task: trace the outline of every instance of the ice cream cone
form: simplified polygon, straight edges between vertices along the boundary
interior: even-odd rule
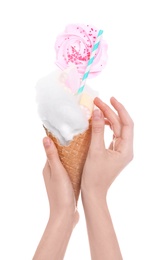
[[[59,155],[60,159],[68,174],[71,180],[73,186],[74,194],[75,192],[76,203],[77,203],[80,191],[81,179],[83,169],[86,158],[90,143],[91,137],[91,122],[89,122],[89,127],[85,132],[74,137],[74,138],[70,143],[68,146],[62,146],[54,136],[45,128],[47,134],[53,141],[57,148]]]

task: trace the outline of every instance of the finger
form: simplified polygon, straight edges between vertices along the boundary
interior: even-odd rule
[[[67,182],[69,178],[65,168],[64,167],[59,157],[57,149],[55,145],[52,140],[48,137],[46,137],[43,139],[43,143],[45,150],[47,158],[47,162],[45,166],[49,168],[45,168],[49,170],[50,178],[56,177],[55,178],[64,182],[64,180],[66,181],[67,179]]]
[[[58,166],[60,162],[60,161],[57,150],[53,142],[49,137],[45,137],[43,140],[43,144],[45,149],[46,157],[47,155],[47,161],[50,167]]]
[[[107,118],[110,123],[111,127],[112,131],[113,129],[114,134],[116,137],[120,136],[121,130],[121,126],[119,118],[113,110],[106,104],[100,99],[98,97],[94,99],[94,103],[103,113],[105,118]]]
[[[43,169],[43,173],[44,181],[48,178],[50,177],[50,167],[48,162],[47,160]]]
[[[105,117],[104,119],[105,125],[109,126],[112,131],[112,126],[110,122],[109,123],[109,119],[108,121]]]
[[[49,196],[50,188],[49,190],[50,185],[51,175],[51,171],[48,160],[47,160],[45,165],[43,169],[43,176],[45,185],[46,191],[48,195],[48,198]]]
[[[98,150],[105,149],[104,138],[104,125],[105,127],[104,117],[101,111],[97,109],[93,111],[92,120],[92,133],[90,149]]]
[[[133,138],[133,122],[130,116],[124,106],[113,97],[110,100],[112,105],[116,110],[118,113],[122,126],[121,136],[120,136],[123,140],[127,140]]]

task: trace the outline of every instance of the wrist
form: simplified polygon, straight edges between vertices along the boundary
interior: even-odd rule
[[[82,189],[81,192],[83,206],[95,207],[96,206],[102,207],[103,206],[107,206],[106,197],[106,192],[99,192],[101,191],[94,189],[96,190],[89,190],[91,191],[84,189]]]
[[[108,187],[107,188],[104,184],[100,184],[100,180],[99,182],[94,182],[88,181],[84,178],[82,178],[81,187],[81,193],[84,198],[88,198],[93,200],[97,199],[98,200],[106,200],[107,193]]]
[[[50,212],[49,221],[48,219],[48,224],[52,226],[52,227],[54,226],[58,226],[62,225],[73,227],[77,224],[78,220],[78,213],[77,211],[73,212],[72,210],[72,212],[68,211],[65,210],[65,211],[53,213]]]
[[[96,223],[99,221],[99,224],[102,218],[103,220],[103,221],[109,217],[109,211],[106,199],[106,196],[104,195],[89,193],[91,194],[82,193],[82,202],[84,210],[86,220],[88,223],[92,223],[90,225],[94,222],[97,227]]]

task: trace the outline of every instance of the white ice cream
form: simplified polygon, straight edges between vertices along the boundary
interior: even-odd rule
[[[88,120],[79,105],[76,96],[64,88],[63,80],[60,81],[60,71],[53,71],[48,75],[39,80],[36,85],[36,99],[38,107],[38,112],[43,124],[59,141],[62,145],[66,145],[72,140],[74,136],[85,131],[88,127]]]

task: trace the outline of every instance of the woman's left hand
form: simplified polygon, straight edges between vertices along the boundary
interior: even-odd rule
[[[65,214],[70,215],[75,217],[77,223],[78,217],[78,212],[76,212],[76,204],[75,197],[72,185],[69,177],[66,171],[61,162],[56,148],[53,142],[49,137],[44,137],[43,142],[47,158],[47,160],[45,166],[43,170],[43,175],[49,201],[50,209],[50,218],[52,218],[56,215]]]

